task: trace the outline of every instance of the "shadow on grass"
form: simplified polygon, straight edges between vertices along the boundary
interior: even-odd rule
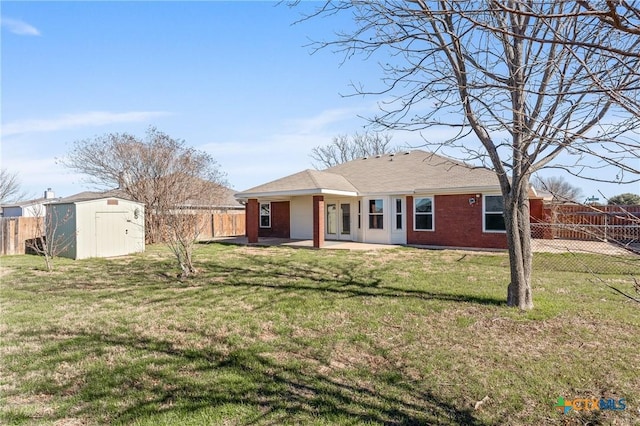
[[[455,291],[444,291],[439,288],[432,290],[417,288],[381,278],[383,273],[401,271],[402,265],[391,263],[373,268],[361,264],[362,257],[349,258],[348,256],[324,257],[317,251],[294,249],[295,253],[303,253],[307,256],[300,260],[295,256],[288,257],[279,252],[267,255],[248,255],[235,259],[222,256],[196,264],[201,274],[193,279],[179,280],[175,274],[173,259],[155,259],[144,258],[103,260],[94,258],[90,268],[76,265],[65,272],[64,279],[55,279],[43,290],[39,284],[35,285],[39,292],[63,293],[69,290],[97,291],[96,298],[111,298],[114,291],[122,295],[126,293],[133,295],[158,290],[217,285],[253,290],[261,288],[279,292],[299,292],[328,293],[345,297],[407,298],[452,302],[462,302],[494,306],[506,306],[505,299],[488,296],[484,294],[473,294],[472,288]],[[176,294],[157,292],[153,297],[154,302],[169,301]]]
[[[439,424],[483,425],[469,405],[440,396],[432,384],[419,382],[390,362],[380,371],[360,371],[358,364],[336,367],[318,355],[310,355],[304,341],[290,339],[283,342],[246,344],[235,334],[228,341],[216,335],[202,335],[192,344],[142,336],[121,327],[118,331],[80,332],[71,325],[58,329],[40,330],[30,327],[24,335],[43,344],[35,349],[21,351],[19,356],[6,359],[5,369],[18,375],[15,387],[4,393],[4,398],[19,400],[25,395],[44,396],[47,409],[32,416],[28,411],[5,407],[2,414],[6,423],[53,422],[73,418],[100,423],[154,423],[170,416],[172,424],[205,411],[215,418],[210,423],[259,424],[300,424],[317,422],[351,424],[355,422],[396,425]],[[333,297],[376,297],[475,303],[486,305],[504,305],[502,300],[454,291],[429,291],[404,286],[385,274],[397,265],[370,267],[361,263],[364,258],[340,256],[332,258],[269,256],[258,255],[239,258],[213,258],[198,265],[202,272],[200,276],[182,283],[157,272],[170,264],[167,260],[134,259],[128,263],[108,262],[95,270],[74,270],[75,277],[66,278],[43,291],[85,295],[84,290],[96,290],[95,298],[131,297],[139,303],[174,304],[216,303],[215,291],[228,301],[263,288],[269,296],[266,301],[292,294],[329,294]],[[179,294],[173,291],[181,286],[193,289]]]
[[[454,302],[463,302],[496,306],[506,306],[506,300],[482,295],[441,291],[431,291],[391,285],[379,277],[380,270],[363,267],[355,263],[340,264],[329,267],[319,262],[313,263],[302,263],[276,260],[268,256],[246,256],[240,265],[231,265],[226,262],[209,261],[203,266],[208,274],[218,277],[224,277],[224,285],[248,288],[262,288],[290,292],[312,292],[331,293],[348,297],[410,298]]]
[[[166,416],[176,419],[187,419],[204,410],[224,421],[231,419],[234,424],[299,424],[321,419],[351,424],[355,422],[395,425],[448,424],[483,425],[470,407],[459,407],[440,398],[431,391],[429,384],[412,381],[400,372],[395,372],[388,381],[374,376],[350,377],[307,357],[302,363],[300,354],[290,354],[284,358],[261,347],[226,347],[224,341],[212,342],[217,349],[186,349],[166,340],[108,334],[77,333],[65,335],[64,340],[50,343],[41,350],[30,355],[35,361],[30,367],[30,392],[36,395],[52,395],[57,403],[36,420],[47,422],[70,418],[88,419],[92,422],[109,423],[154,422]],[[76,359],[79,371],[67,377],[60,374],[41,374],[42,370],[54,371]],[[20,415],[8,413],[4,416],[8,422],[19,421]],[[123,358],[116,362],[107,355],[118,353]],[[19,395],[19,386],[14,392]]]

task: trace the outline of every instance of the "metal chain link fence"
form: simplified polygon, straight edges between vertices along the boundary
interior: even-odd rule
[[[546,221],[532,220],[531,229],[535,269],[566,271],[592,274],[594,278],[606,284],[612,282],[622,285],[632,297],[640,300],[640,206],[630,206],[626,207],[614,206],[562,205],[558,206],[545,206]]]

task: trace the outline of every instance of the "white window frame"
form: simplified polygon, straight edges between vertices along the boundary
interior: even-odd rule
[[[271,202],[263,202],[259,203],[259,222],[260,228],[271,228]],[[268,207],[268,215],[263,215],[262,213],[262,209],[263,205],[269,206]],[[267,218],[268,216],[268,226],[263,226],[262,222],[262,218],[266,216]]]
[[[419,232],[435,232],[435,196],[416,196],[413,200],[413,230]],[[432,225],[431,229],[420,229],[416,227],[417,221],[417,216],[418,214],[422,215],[426,215],[430,214],[432,221]],[[416,212],[417,202],[420,199],[430,199],[431,201],[432,210],[431,213],[424,213],[420,212],[420,213]]]
[[[332,203],[327,203],[325,208],[326,212],[325,224],[326,234],[334,236],[338,235],[337,228],[339,225],[338,220],[339,204],[336,202],[330,202]],[[334,217],[334,221],[331,221],[329,216],[330,212],[330,206],[333,206],[334,210],[333,209]],[[331,227],[332,223],[335,227],[331,233]]]
[[[384,198],[370,198],[367,204],[368,208],[367,217],[367,224],[369,230],[384,230],[384,223],[385,217],[384,213],[385,209],[385,202]],[[373,201],[375,205],[375,201],[382,201],[382,213],[372,213],[370,210],[371,202]],[[382,228],[375,228],[371,227],[371,216],[380,216],[381,218]]]
[[[482,213],[483,233],[506,233],[506,229],[504,230],[490,230],[486,229],[486,214],[493,214],[502,213],[504,216],[504,209],[502,212],[494,211],[487,211],[486,208],[487,203],[486,200],[487,197],[504,197],[500,194],[483,194],[482,205]]]
[[[396,231],[402,231],[405,225],[404,216],[404,202],[403,198],[394,198],[394,218],[393,229]],[[400,217],[400,227],[398,227],[398,217]],[[400,209],[398,212],[398,202]]]

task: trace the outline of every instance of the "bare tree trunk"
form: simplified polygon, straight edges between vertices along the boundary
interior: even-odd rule
[[[530,218],[529,204],[526,189],[522,188],[512,196],[504,197],[505,207],[504,215],[509,254],[511,280],[507,290],[507,304],[524,310],[533,308],[531,281],[532,261]]]

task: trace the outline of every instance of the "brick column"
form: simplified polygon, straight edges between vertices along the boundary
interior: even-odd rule
[[[324,216],[324,196],[313,196],[313,244],[314,248],[321,248],[324,244],[325,225]]]
[[[249,199],[246,205],[246,234],[249,243],[258,243],[259,223],[260,219],[259,204],[257,199]]]

